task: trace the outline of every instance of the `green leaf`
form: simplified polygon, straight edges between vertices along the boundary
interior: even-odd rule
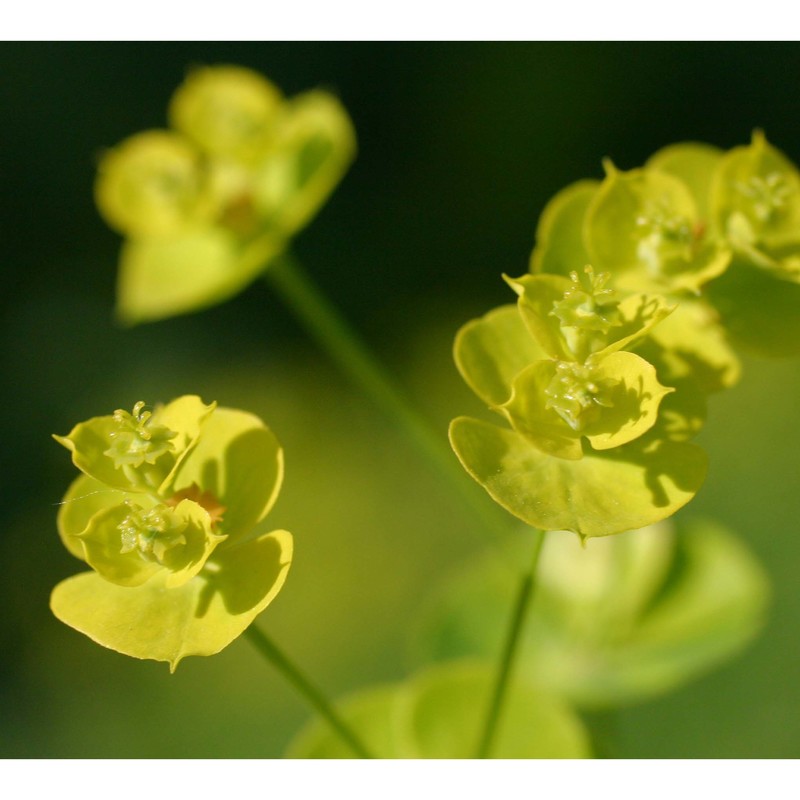
[[[416,758],[474,758],[494,685],[497,670],[488,663],[449,663],[430,668],[417,676],[410,687],[405,706],[406,723],[417,749]],[[566,705],[538,690],[534,684],[523,676],[511,678],[491,757],[509,759],[537,758],[545,759],[590,757],[590,750],[587,734],[577,718]]]
[[[110,226],[121,233],[134,237],[160,237],[180,235],[192,227],[208,223],[217,209],[210,188],[205,181],[200,154],[181,136],[169,131],[151,130],[134,135],[104,154],[99,164],[95,188],[95,198],[99,211]]]
[[[734,245],[755,244],[769,248],[782,246],[789,242],[800,248],[800,174],[794,164],[782,153],[767,142],[762,132],[755,131],[751,145],[733,148],[724,155],[716,172],[712,188],[712,207],[716,222],[734,241]]]
[[[216,405],[205,405],[198,396],[186,395],[165,406],[159,406],[151,413],[143,410],[144,402],[137,403],[133,415],[120,411],[80,423],[65,437],[54,435],[54,439],[71,451],[73,462],[81,471],[108,487],[128,492],[157,491],[166,483],[182,459],[198,439],[201,425]],[[126,453],[141,463],[124,464]]]
[[[117,291],[117,315],[125,325],[160,319],[197,310],[228,299],[249,284],[286,245],[285,239],[269,231],[244,245],[230,229],[210,226],[195,229],[181,236],[164,238],[131,239],[124,244],[121,252]]]
[[[133,657],[169,662],[173,672],[181,659],[190,655],[210,655],[218,652],[240,635],[277,594],[284,582],[292,557],[292,537],[286,531],[274,531],[235,548],[214,554],[215,571],[205,570],[188,582],[173,588],[167,586],[168,573],[158,573],[141,586],[129,587],[114,585],[93,572],[80,574],[59,583],[51,594],[51,610],[61,621],[85,634],[101,645]]]
[[[94,515],[111,507],[116,506],[128,500],[141,500],[143,495],[123,492],[119,489],[113,488],[85,474],[81,474],[73,481],[60,504],[57,516],[57,526],[62,542],[72,555],[84,561],[84,548],[77,535],[84,532]]]
[[[371,753],[380,759],[413,758],[414,750],[410,742],[405,740],[397,717],[404,698],[404,688],[400,683],[369,688],[343,699],[337,710],[348,725],[369,748]],[[347,759],[355,757],[352,750],[330,727],[326,720],[316,719],[310,722],[291,742],[285,754],[285,758],[300,759]]]
[[[666,318],[650,331],[647,338],[636,344],[636,350],[648,361],[656,366],[660,378],[668,385],[691,385],[695,392],[711,393],[733,386],[738,382],[741,372],[741,363],[728,342],[725,329],[718,323],[718,315],[710,305],[704,301],[684,299]]]
[[[465,662],[439,665],[417,674],[402,683],[371,688],[345,699],[340,706],[340,713],[379,758],[473,758],[493,687],[495,671],[489,664]],[[587,758],[590,752],[587,733],[574,713],[561,701],[538,690],[524,677],[511,680],[492,758]],[[353,753],[323,721],[312,721],[290,744],[286,755],[291,758],[353,758]]]
[[[228,157],[245,162],[251,161],[261,156],[270,144],[275,120],[279,113],[283,99],[278,88],[257,72],[242,67],[230,65],[194,68],[170,99],[169,118],[172,126],[183,133],[207,154],[219,157]]]
[[[457,368],[466,382],[479,397],[490,406],[499,406],[509,399],[514,378],[525,368],[534,362],[546,358],[547,354],[537,343],[525,325],[517,306],[507,305],[495,309],[483,316],[464,325],[457,334],[454,346],[454,357]]]
[[[536,591],[522,636],[517,670],[540,687],[584,708],[606,708],[641,701],[675,689],[737,654],[761,628],[769,593],[766,574],[735,536],[713,523],[697,521],[678,525],[677,536],[671,522],[580,545],[574,537],[552,532],[545,541],[536,580]],[[514,599],[518,578],[506,561],[487,554],[460,568],[429,598],[412,640],[416,660],[489,657],[500,649],[505,620]],[[522,569],[529,556],[530,543],[521,541],[512,550]]]
[[[109,508],[93,516],[88,526],[79,536],[84,548],[85,561],[104,579],[121,586],[140,586],[158,572],[166,571],[165,585],[168,589],[182,585],[199,573],[215,548],[225,538],[212,532],[209,514],[199,505],[189,500],[183,500],[173,509],[156,503],[148,498],[141,498],[140,502],[123,504]],[[153,519],[162,530],[146,527],[143,523]]]
[[[535,273],[548,273],[568,276],[572,270],[582,270],[591,260],[584,244],[583,231],[586,212],[600,185],[599,181],[583,180],[572,184],[557,193],[547,204],[540,218],[536,233],[536,245],[531,257],[530,272]]]
[[[690,191],[697,208],[699,220],[705,225],[714,224],[711,217],[710,196],[711,188],[715,173],[718,168],[724,154],[722,150],[709,144],[692,142],[669,145],[656,152],[645,164],[645,169],[662,172],[681,180]]]
[[[688,442],[650,441],[645,437],[612,451],[586,453],[581,460],[571,461],[546,455],[518,433],[462,416],[450,424],[450,442],[467,472],[504,508],[530,525],[543,530],[571,530],[585,537],[603,536],[645,526],[668,517],[692,499],[701,486],[706,474],[707,458],[700,448]]]
[[[793,356],[800,353],[800,285],[776,278],[738,258],[725,275],[711,283],[707,288],[707,297],[719,313],[722,322],[735,344],[767,356]]]
[[[612,168],[587,211],[585,241],[592,263],[597,270],[612,272],[617,287],[632,291],[655,292],[696,291],[705,283],[724,272],[730,260],[730,252],[715,239],[709,237],[707,227],[699,218],[697,206],[689,190],[680,180],[662,172],[641,169],[623,173]]]
[[[225,508],[218,531],[229,536],[222,549],[235,544],[266,516],[277,498],[283,478],[283,451],[274,435],[258,417],[247,412],[225,408],[217,408],[204,424],[201,437],[194,448],[176,471],[172,484],[172,492],[179,492],[195,484],[204,491],[210,491]]]
[[[549,357],[557,359],[574,360],[575,357],[567,341],[559,318],[553,314],[554,305],[563,299],[565,293],[573,287],[573,280],[556,275],[528,275],[515,279],[505,278],[509,285],[519,294],[519,309],[526,325],[532,336]]]
[[[355,132],[346,111],[332,95],[321,91],[310,91],[286,102],[275,124],[271,149],[257,168],[253,178],[255,202],[261,217],[284,236],[292,235],[307,224],[340,181],[355,156],[356,148]]]

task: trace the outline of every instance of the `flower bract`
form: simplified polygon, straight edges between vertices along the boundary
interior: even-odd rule
[[[574,270],[570,276],[536,274],[508,281],[519,295],[517,307],[504,306],[464,326],[455,340],[455,362],[468,384],[510,427],[464,417],[454,420],[450,429],[451,443],[466,470],[507,510],[535,527],[547,530],[568,529],[584,537],[601,536],[647,525],[669,516],[693,497],[704,479],[707,459],[700,448],[688,441],[701,424],[705,406],[691,402],[703,392],[687,380],[682,359],[670,362],[665,355],[677,335],[671,326],[658,338],[658,331],[677,309],[657,295],[619,293],[608,287],[608,275],[586,267],[581,274]],[[702,364],[707,362],[701,346],[690,345],[687,352]],[[713,354],[728,369],[727,353],[721,345]],[[730,367],[729,380],[735,379],[735,367]],[[685,391],[677,392],[673,381]]]
[[[170,128],[137,133],[102,155],[94,191],[98,209],[109,225],[125,237],[120,258],[117,312],[122,322],[135,323],[192,311],[225,300],[242,289],[286,249],[291,239],[312,218],[344,174],[355,154],[355,137],[351,123],[341,104],[329,93],[313,90],[287,100],[273,84],[256,72],[237,66],[214,66],[194,69],[170,100],[169,111]]]
[[[274,598],[283,585],[292,557],[292,536],[285,531],[260,532],[257,528],[276,500],[283,474],[283,452],[271,431],[254,414],[205,404],[197,396],[185,396],[149,411],[141,401],[129,412],[122,410],[77,424],[67,436],[54,437],[71,451],[73,463],[82,473],[68,489],[58,515],[58,530],[65,547],[92,569],[59,583],[51,595],[51,608],[58,618],[104,646],[134,657],[168,661],[173,671],[183,656],[214,654],[232,642]]]

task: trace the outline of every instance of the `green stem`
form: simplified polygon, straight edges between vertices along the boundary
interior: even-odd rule
[[[308,332],[342,371],[374,401],[395,424],[405,431],[409,439],[430,461],[455,492],[466,504],[476,519],[481,530],[494,529],[502,536],[507,530],[506,518],[500,519],[496,510],[461,468],[449,447],[444,444],[444,438],[431,428],[416,412],[400,388],[358,336],[316,286],[297,261],[287,252],[271,263],[264,273],[265,280],[273,287],[292,310]]]
[[[534,550],[529,571],[523,577],[517,597],[499,667],[489,709],[486,718],[481,739],[476,752],[476,758],[489,758],[497,729],[513,665],[517,654],[520,636],[533,592],[535,575],[544,539],[544,532],[536,530]]]
[[[298,669],[264,632],[254,625],[250,625],[245,633],[261,654],[265,656],[302,695],[306,700],[329,724],[358,757],[368,759],[373,757],[354,732],[341,718],[322,694]]]

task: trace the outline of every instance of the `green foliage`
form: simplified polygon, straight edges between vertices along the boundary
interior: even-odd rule
[[[283,585],[292,557],[292,536],[283,530],[260,535],[253,529],[264,519],[277,498],[283,474],[283,453],[276,439],[258,418],[246,412],[204,404],[197,396],[185,396],[148,412],[140,401],[129,414],[123,410],[76,425],[67,437],[54,437],[72,452],[73,463],[83,472],[68,489],[58,516],[58,531],[67,549],[94,569],[61,582],[51,594],[51,608],[57,617],[102,645],[134,657],[168,661],[173,671],[183,656],[215,654],[235,639],[274,598]]]
[[[169,105],[170,130],[152,130],[136,134],[105,154],[99,166],[95,190],[96,203],[107,223],[125,237],[120,259],[117,312],[120,319],[130,324],[188,312],[225,300],[242,289],[286,248],[291,237],[304,227],[336,186],[355,154],[355,136],[348,116],[336,99],[324,91],[311,91],[286,100],[275,86],[258,74],[241,67],[219,66],[195,69],[173,95]]]
[[[707,520],[682,523],[675,529],[669,522],[620,536],[589,542],[583,547],[572,537],[551,532],[542,553],[535,595],[522,637],[517,669],[542,690],[551,692],[584,709],[606,708],[641,701],[676,688],[722,662],[750,642],[763,625],[769,593],[768,577],[745,547],[729,532]],[[487,554],[456,571],[430,599],[411,642],[416,661],[490,657],[498,652],[516,581],[506,562]],[[530,549],[516,544],[511,555],[522,567]]]
[[[342,702],[342,715],[363,738],[373,744],[379,758],[469,758],[474,756],[489,700],[494,672],[488,665],[479,662],[465,661],[439,665],[417,674],[403,683],[371,688],[356,694]],[[579,720],[566,704],[543,691],[525,676],[512,682],[493,755],[497,758],[587,758],[590,752],[587,734]],[[316,721],[309,724],[290,745],[286,756],[293,758],[350,758],[352,754],[323,723]]]

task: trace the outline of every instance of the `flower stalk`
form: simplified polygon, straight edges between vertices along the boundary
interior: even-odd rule
[[[269,660],[278,671],[287,679],[312,707],[317,712],[326,720],[337,734],[359,758],[372,759],[372,755],[352,729],[344,722],[324,696],[261,629],[252,624],[246,631],[245,634],[258,651]]]
[[[280,296],[311,336],[348,378],[373,400],[389,419],[405,432],[418,451],[424,455],[475,516],[481,530],[497,530],[500,535],[505,535],[508,525],[475,489],[459,466],[447,444],[415,410],[393,378],[383,367],[333,305],[322,293],[295,257],[285,252],[270,263],[264,274],[264,279]]]
[[[535,530],[534,550],[529,570],[523,577],[512,613],[507,636],[500,662],[487,716],[476,752],[475,758],[485,759],[490,757],[501,716],[503,706],[517,653],[521,634],[534,591],[535,577],[544,540],[544,532]]]

